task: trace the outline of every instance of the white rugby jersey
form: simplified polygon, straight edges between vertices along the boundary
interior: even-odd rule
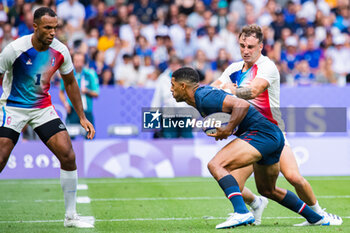
[[[282,131],[284,130],[284,123],[281,117],[280,106],[280,77],[279,72],[275,64],[268,57],[261,55],[255,64],[249,69],[245,72],[241,72],[245,61],[236,62],[231,64],[223,73],[218,79],[223,83],[230,83],[228,82],[236,83],[237,85],[242,87],[249,86],[254,78],[260,78],[264,79],[269,83],[269,87],[257,97],[248,101],[263,115],[273,123],[279,126]]]
[[[70,54],[66,46],[55,38],[48,49],[49,50],[38,52],[33,46],[31,40],[33,34],[22,37],[12,42],[6,46],[0,55],[0,73],[5,75],[3,81],[3,93],[0,100],[2,105],[24,108],[44,108],[52,105],[51,101],[51,97],[48,91],[50,87],[50,82],[51,78],[56,71],[59,70],[61,74],[68,74],[73,70],[73,66]]]

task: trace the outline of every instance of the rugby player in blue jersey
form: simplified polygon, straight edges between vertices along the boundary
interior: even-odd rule
[[[214,156],[208,164],[208,168],[212,175],[216,180],[233,206],[234,212],[226,221],[216,226],[217,229],[227,228],[254,223],[254,216],[247,208],[243,200],[239,186],[235,178],[230,174],[233,170],[253,165],[256,184],[259,193],[275,201],[289,209],[303,216],[312,225],[330,225],[334,219],[325,216],[321,216],[315,212],[301,200],[291,191],[280,188],[276,186],[276,181],[280,171],[279,160],[284,144],[284,139],[282,131],[261,114],[245,100],[237,98],[229,94],[222,90],[209,86],[199,86],[199,77],[197,71],[188,67],[177,69],[172,75],[171,84],[171,91],[177,102],[184,102],[196,108],[200,113],[204,117],[216,112],[225,112],[231,114],[230,122],[224,127],[218,128],[215,134],[208,135],[218,140],[226,139],[233,133],[238,137],[231,141]],[[234,132],[233,131],[238,125],[238,130]]]

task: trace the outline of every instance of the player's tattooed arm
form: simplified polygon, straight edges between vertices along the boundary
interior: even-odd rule
[[[252,94],[252,88],[250,87],[240,87],[236,89],[236,96],[240,98],[248,100],[254,98]]]

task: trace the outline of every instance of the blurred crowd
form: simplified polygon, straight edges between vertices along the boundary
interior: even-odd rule
[[[230,63],[241,59],[239,46],[237,37],[242,26],[255,23],[262,27],[264,34],[264,46],[263,53],[275,62],[281,73],[281,83],[293,86],[317,85],[327,83],[342,86],[350,81],[350,0],[188,0],[55,0],[2,0],[0,7],[0,50],[16,38],[33,32],[33,13],[39,6],[48,6],[55,10],[59,18],[59,24],[56,37],[68,46],[72,54],[79,52],[85,54],[86,66],[96,71],[100,85],[115,85],[154,88],[159,76],[167,70],[170,60],[176,60],[182,65],[190,66],[198,70],[203,84],[208,84],[217,79]],[[54,83],[59,85],[59,77],[55,77]]]

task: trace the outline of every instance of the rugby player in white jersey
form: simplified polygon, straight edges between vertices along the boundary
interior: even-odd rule
[[[58,21],[56,13],[49,8],[41,7],[34,12],[34,33],[17,39],[5,47],[0,56],[0,74],[3,79],[3,92],[0,103],[0,172],[3,170],[25,124],[31,125],[34,130],[49,149],[53,152],[60,162],[61,167],[60,174],[60,181],[64,196],[66,213],[65,214],[64,227],[93,228],[93,224],[82,219],[76,212],[77,170],[75,156],[70,138],[64,125],[57,114],[52,104],[49,92],[51,78],[58,69],[62,77],[68,95],[80,119],[80,123],[87,132],[87,138],[92,139],[95,133],[94,127],[86,118],[83,110],[79,88],[73,73],[73,66],[69,52],[66,46],[54,38],[57,29]]]
[[[211,84],[212,86],[224,89],[240,98],[247,100],[263,115],[274,124],[278,125],[281,130],[284,131],[284,123],[281,118],[280,107],[280,77],[279,72],[275,64],[267,57],[261,54],[263,47],[263,36],[261,28],[256,25],[249,25],[242,28],[239,38],[240,51],[243,60],[231,64],[216,81]],[[335,219],[330,223],[333,225],[342,225],[342,219],[338,216],[327,213],[320,207],[311,186],[305,178],[300,174],[297,163],[291,148],[285,138],[285,145],[280,158],[280,168],[282,173],[289,183],[293,185],[299,197],[317,213]],[[240,186],[244,200],[251,208],[255,218],[255,225],[261,224],[261,220],[262,214],[268,203],[266,197],[259,197],[253,194],[248,188],[244,187],[245,182],[252,173],[253,169],[252,166],[236,170],[231,173],[237,180]],[[296,224],[299,226],[310,225],[307,221],[301,224]]]

